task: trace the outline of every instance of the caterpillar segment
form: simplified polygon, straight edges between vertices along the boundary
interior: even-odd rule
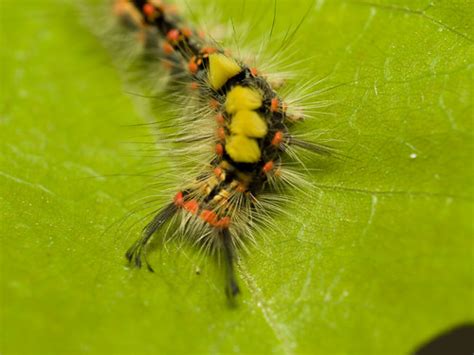
[[[142,235],[127,252],[126,256],[131,264],[140,267],[143,259],[150,270],[152,269],[146,259],[146,247],[153,235],[169,221],[178,225],[177,232],[195,239],[200,244],[224,259],[227,280],[226,292],[230,299],[240,293],[234,273],[234,267],[237,251],[245,248],[259,220],[255,215],[264,205],[259,196],[275,188],[283,170],[282,160],[288,159],[287,151],[291,145],[321,154],[329,154],[331,149],[318,144],[301,141],[290,135],[289,127],[301,118],[288,115],[285,103],[272,86],[258,71],[233,58],[223,49],[184,23],[172,6],[160,0],[116,0],[115,11],[121,22],[141,32],[145,38],[144,43],[149,47],[159,48],[161,56],[174,66],[174,73],[179,73],[189,85],[192,93],[206,113],[205,118],[214,120],[215,133],[210,140],[213,150],[198,176],[180,189],[169,204],[159,211],[153,219],[144,229]]]

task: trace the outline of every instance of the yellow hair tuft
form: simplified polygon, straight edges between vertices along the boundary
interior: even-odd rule
[[[259,108],[262,104],[262,99],[261,94],[257,91],[253,89],[246,87],[241,86],[237,86],[232,88],[227,95],[225,106],[227,113],[232,114],[236,113],[237,111],[248,110],[254,110]]]
[[[233,59],[228,57],[223,54],[217,53],[209,55],[209,72],[208,76],[211,87],[216,90],[220,89],[230,78],[238,74],[242,69],[238,63]]]
[[[256,140],[242,135],[233,135],[228,138],[226,145],[226,150],[229,155],[235,162],[246,163],[255,163],[259,161],[261,156],[261,152],[258,145]]]
[[[254,138],[260,138],[264,137],[267,133],[267,126],[266,122],[258,113],[254,111],[243,110],[237,112],[233,117],[230,127],[230,131],[234,134],[241,135]]]

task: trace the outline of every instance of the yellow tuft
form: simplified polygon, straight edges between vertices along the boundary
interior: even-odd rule
[[[241,72],[242,69],[237,62],[233,59],[228,57],[223,54],[217,53],[209,55],[209,74],[208,76],[211,87],[216,90],[220,89],[227,81],[227,80]]]
[[[253,89],[246,87],[236,86],[228,92],[225,104],[226,110],[229,114],[233,114],[238,111],[247,110],[254,110],[259,108],[262,104],[262,99],[261,94],[257,91]]]
[[[230,157],[236,162],[245,163],[255,163],[260,160],[261,152],[258,145],[256,140],[242,135],[233,135],[228,138],[225,148]]]
[[[230,127],[230,131],[234,134],[248,136],[246,137],[260,138],[264,137],[267,133],[267,126],[266,122],[258,113],[254,111],[243,110],[237,112],[233,117]]]

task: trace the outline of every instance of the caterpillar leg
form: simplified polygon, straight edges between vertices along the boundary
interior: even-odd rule
[[[235,255],[234,248],[231,240],[231,236],[230,232],[228,228],[222,228],[219,233],[222,243],[222,248],[224,259],[225,264],[226,282],[226,289],[225,287],[226,294],[230,301],[233,301],[235,297],[240,291],[239,287],[236,280],[234,271]]]
[[[143,230],[142,236],[129,248],[125,255],[129,263],[139,268],[142,266],[142,256],[146,264],[149,271],[153,272],[153,270],[146,258],[146,247],[154,233],[176,213],[177,209],[176,205],[173,202],[157,213],[153,219]]]

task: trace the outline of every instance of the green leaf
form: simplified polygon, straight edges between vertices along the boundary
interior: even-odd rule
[[[355,354],[408,353],[444,329],[474,320],[472,262],[473,171],[472,98],[473,11],[469,1],[328,1],[276,1],[276,21],[270,45],[279,49],[281,33],[292,33],[311,5],[295,36],[291,37],[294,67],[305,72],[302,78],[313,80],[328,77],[318,88],[328,88],[323,98],[338,101],[325,111],[336,115],[318,115],[304,124],[305,131],[323,131],[349,159],[317,159],[309,164],[314,170],[308,177],[318,188],[308,194],[295,191],[291,196],[299,207],[289,209],[291,217],[276,216],[277,230],[267,230],[261,244],[242,259],[239,271],[243,292],[238,308],[230,309],[226,304],[222,281],[209,259],[196,263],[193,249],[169,244],[163,252],[150,255],[156,274],[126,269],[123,254],[145,221],[139,210],[125,224],[113,224],[129,212],[130,195],[145,187],[145,178],[131,175],[154,168],[122,142],[144,132],[123,125],[145,123],[140,104],[125,92],[110,55],[82,23],[72,3],[53,0],[22,3],[6,0],[0,2],[1,28],[0,170],[1,300],[1,352],[5,354],[55,354],[78,353],[100,354],[213,353],[270,353]],[[252,41],[270,33],[274,2],[216,1],[190,4],[198,20],[213,20],[201,14],[214,3],[233,24],[250,23],[248,39]],[[172,162],[164,160],[154,166],[163,167]],[[159,180],[167,180],[159,168]]]

